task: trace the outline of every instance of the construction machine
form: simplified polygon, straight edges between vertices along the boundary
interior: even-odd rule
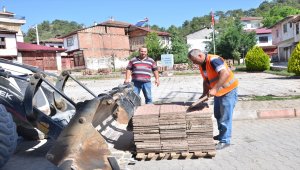
[[[10,156],[14,153],[17,143],[18,135],[28,139],[37,139],[50,138],[56,140],[46,155],[46,158],[60,168],[63,169],[87,170],[92,169],[118,169],[117,161],[110,154],[107,143],[98,131],[103,130],[103,121],[108,117],[112,115],[123,122],[127,122],[132,116],[137,107],[141,105],[141,100],[139,96],[134,93],[132,84],[121,85],[112,89],[108,93],[95,94],[71,75],[69,71],[64,71],[58,75],[44,71],[32,66],[15,62],[10,60],[0,59],[0,159],[0,168],[7,162]],[[76,102],[64,93],[66,82],[71,79],[93,96],[90,100]]]

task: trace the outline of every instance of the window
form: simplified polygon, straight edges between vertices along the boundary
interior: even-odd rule
[[[268,36],[263,36],[259,37],[259,43],[267,43],[268,41]]]
[[[279,37],[279,32],[280,31],[276,30],[276,37]]]
[[[73,45],[73,37],[69,37],[68,39],[67,37],[67,45],[68,47]]]
[[[289,23],[290,27],[291,29],[292,27],[292,22]]]
[[[0,37],[0,49],[6,49],[5,37]]]
[[[300,30],[299,27],[299,23],[297,23],[296,26],[296,35],[298,35]]]
[[[283,27],[283,32],[286,33],[287,31],[287,24],[284,24]]]

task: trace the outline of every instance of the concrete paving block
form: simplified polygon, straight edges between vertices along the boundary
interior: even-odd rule
[[[272,118],[288,118],[295,117],[295,109],[293,108],[285,108],[281,109],[265,109],[257,110],[257,117],[261,119]]]

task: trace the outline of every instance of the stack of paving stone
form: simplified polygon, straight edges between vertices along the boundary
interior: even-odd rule
[[[138,107],[133,118],[133,123],[134,141],[136,146],[137,152],[147,153],[154,152],[159,152],[161,149],[161,147],[159,129],[159,111],[160,107],[156,105],[155,105],[150,104],[139,107]]]
[[[202,110],[190,112],[186,113],[186,132],[187,136],[186,141],[187,139],[188,147],[190,152],[207,152],[214,151],[215,147],[214,142],[212,137],[213,135],[213,124],[211,118],[212,114],[212,110],[208,108],[203,108]]]
[[[186,140],[187,135],[186,132],[186,122],[185,117],[186,107],[178,105],[161,105],[160,110],[159,125],[160,133],[161,145],[162,151],[167,152],[183,151],[187,151],[188,149],[188,144]]]
[[[213,139],[213,126],[211,116],[212,118],[212,110],[208,108],[203,108],[202,110],[198,110],[187,112],[187,106],[176,104],[166,104],[162,105],[146,105],[138,107],[133,117],[133,130],[137,153],[170,153],[174,152],[178,153],[189,152],[198,152],[202,153],[215,151],[215,147]]]

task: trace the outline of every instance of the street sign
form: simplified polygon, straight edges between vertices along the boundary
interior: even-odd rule
[[[174,63],[174,58],[173,54],[165,54],[161,55],[161,62],[162,66],[173,67]]]

